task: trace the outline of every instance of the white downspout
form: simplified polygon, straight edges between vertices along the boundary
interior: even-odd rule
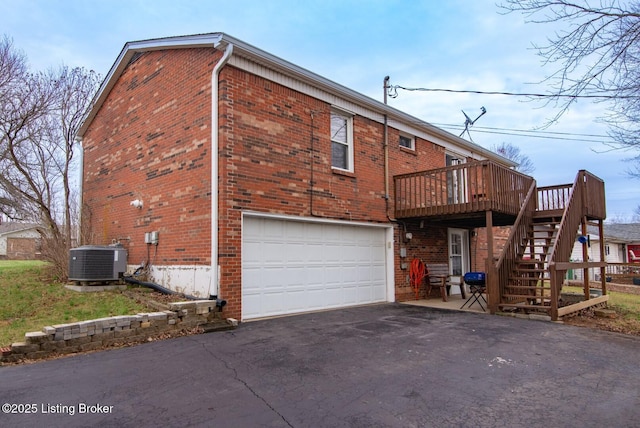
[[[214,67],[212,72],[211,83],[212,116],[211,125],[211,230],[211,268],[212,272],[208,295],[218,297],[220,276],[220,268],[218,264],[218,180],[218,149],[219,141],[218,128],[219,124],[218,117],[218,103],[219,93],[218,82],[220,70],[227,63],[233,52],[233,45],[229,43],[226,47],[224,54]]]
[[[83,195],[84,165],[84,151],[83,142],[82,138],[76,138],[79,148],[79,167],[78,171],[79,177],[79,183],[78,188],[79,192],[78,199],[78,221],[76,227],[77,228],[76,235],[76,246],[87,244],[86,242],[82,242],[82,233],[81,235],[83,218],[82,219],[83,205],[84,198]]]

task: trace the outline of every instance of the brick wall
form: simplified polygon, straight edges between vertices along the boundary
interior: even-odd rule
[[[37,238],[7,238],[7,259],[18,260],[32,260],[38,258],[37,249],[38,243]]]
[[[83,202],[90,208],[91,244],[108,244],[117,239],[129,250],[129,262],[135,264],[148,258],[144,237],[144,232],[159,231],[160,245],[150,254],[155,264],[210,264],[211,140],[211,85],[211,70],[221,54],[211,49],[183,49],[145,53],[131,62],[107,98],[83,139],[84,165]],[[143,209],[136,209],[129,204],[136,199],[143,200]]]
[[[221,74],[220,165],[220,237],[221,293],[229,303],[226,309],[231,316],[239,317],[241,289],[241,211],[245,210],[356,221],[388,223],[385,199],[384,171],[383,124],[356,115],[353,120],[354,154],[354,173],[332,170],[331,165],[330,116],[331,105],[232,67],[226,67]],[[444,148],[418,138],[415,151],[401,149],[398,144],[399,132],[394,129],[389,129],[390,175],[444,165]],[[404,283],[396,254],[396,290],[403,291]],[[391,196],[388,215],[393,216],[393,193]]]
[[[471,243],[471,271],[486,271],[486,261],[488,253],[488,249],[487,232],[486,228],[475,229],[475,236],[470,237]],[[506,226],[502,227],[493,227],[493,250],[494,258],[499,257],[506,242],[511,230],[511,226]]]
[[[396,298],[398,301],[415,300],[415,295],[409,280],[409,265],[414,258],[418,258],[426,264],[449,264],[448,249],[448,242],[447,227],[435,226],[426,221],[409,221],[403,222],[399,230],[399,236],[396,253],[400,254],[400,248],[406,248],[406,258],[400,258],[399,267],[399,274],[396,270]],[[406,233],[412,233],[412,240],[406,240]]]
[[[92,244],[106,244],[119,239],[128,250],[131,264],[148,258],[143,232],[160,231],[160,243],[151,256],[156,265],[210,264],[211,142],[211,70],[221,54],[212,49],[181,49],[146,53],[134,60],[123,73],[85,135],[84,201],[90,208]],[[219,263],[221,267],[220,294],[229,302],[226,310],[232,318],[241,316],[241,211],[246,210],[302,216],[382,223],[388,223],[387,215],[393,216],[393,182],[389,183],[391,195],[388,204],[385,200],[383,124],[360,116],[354,117],[354,173],[331,170],[330,114],[331,105],[228,65],[220,73],[219,142]],[[444,166],[444,149],[428,140],[416,139],[416,150],[405,150],[398,146],[399,132],[391,127],[389,131],[390,181],[395,174]],[[403,286],[403,276],[396,253],[396,285]],[[139,211],[129,205],[133,199],[141,199],[145,206]]]

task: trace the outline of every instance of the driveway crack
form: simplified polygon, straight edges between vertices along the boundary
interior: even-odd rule
[[[227,369],[232,371],[234,375],[234,380],[239,382],[258,399],[264,403],[267,407],[281,418],[288,426],[293,428],[293,425],[279,412],[265,399],[259,394],[244,380],[239,376],[237,370],[232,366],[224,359],[217,355],[213,352],[203,343],[201,343],[202,348],[210,355],[215,359],[221,362]]]

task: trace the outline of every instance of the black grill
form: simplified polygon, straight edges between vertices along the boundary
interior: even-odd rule
[[[464,282],[469,285],[478,286],[484,286],[486,281],[486,276],[484,272],[469,272],[464,275]]]

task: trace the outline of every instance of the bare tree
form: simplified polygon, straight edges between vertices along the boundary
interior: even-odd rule
[[[611,145],[612,149],[630,150],[638,154],[627,159],[632,165],[627,172],[631,177],[640,178],[640,1],[601,0],[592,2],[576,0],[505,0],[501,7],[510,12],[518,11],[526,14],[529,23],[560,23],[567,29],[550,36],[546,45],[535,47],[546,65],[556,65],[556,69],[545,81],[550,84],[552,95],[551,100],[557,102],[560,107],[559,113],[551,120],[555,120],[561,115],[579,98],[590,98],[597,101],[609,103],[608,114],[602,119],[609,124],[610,134],[615,143]]]
[[[545,79],[551,89],[550,97],[561,106],[561,114],[579,98],[591,98],[596,100],[613,102],[614,116],[609,119],[620,126],[630,118],[625,112],[632,106],[635,113],[633,117],[640,113],[640,86],[638,82],[640,58],[640,3],[636,1],[600,0],[596,6],[591,6],[588,1],[572,0],[505,0],[501,7],[510,12],[519,11],[527,16],[527,22],[539,24],[557,23],[562,24],[564,29],[549,37],[546,45],[534,46],[545,65],[556,64],[556,69]]]
[[[504,143],[504,142],[499,145],[495,145],[491,147],[491,150],[512,161],[519,164],[514,169],[524,174],[528,174],[529,175],[535,171],[535,167],[533,163],[529,157],[525,154],[521,153],[520,148],[509,143]]]
[[[52,261],[60,278],[66,275],[66,257],[72,242],[73,185],[72,180],[75,171],[74,156],[77,150],[77,144],[74,139],[83,117],[99,84],[99,77],[93,72],[80,68],[70,69],[64,66],[54,71],[33,73],[29,72],[24,54],[14,48],[13,42],[5,36],[0,45],[0,170],[4,171],[0,178],[0,212],[11,219],[36,221],[42,225],[47,258]]]
[[[77,145],[75,138],[78,130],[82,123],[83,116],[90,104],[93,96],[100,82],[99,76],[94,72],[79,68],[70,69],[62,66],[55,76],[58,90],[50,125],[46,128],[49,134],[48,140],[55,152],[55,169],[62,182],[64,207],[65,231],[65,241],[71,243],[72,217],[72,203],[71,174],[75,169],[74,164]]]
[[[51,184],[48,179],[47,162],[41,162],[49,157],[46,150],[38,144],[44,135],[43,124],[52,106],[55,95],[55,85],[42,74],[32,74],[28,72],[25,56],[14,48],[11,40],[5,37],[0,46],[0,168],[4,172],[0,177],[0,210],[10,218],[25,220],[35,220],[42,216],[45,223],[53,222],[53,214],[50,209],[52,197]]]

